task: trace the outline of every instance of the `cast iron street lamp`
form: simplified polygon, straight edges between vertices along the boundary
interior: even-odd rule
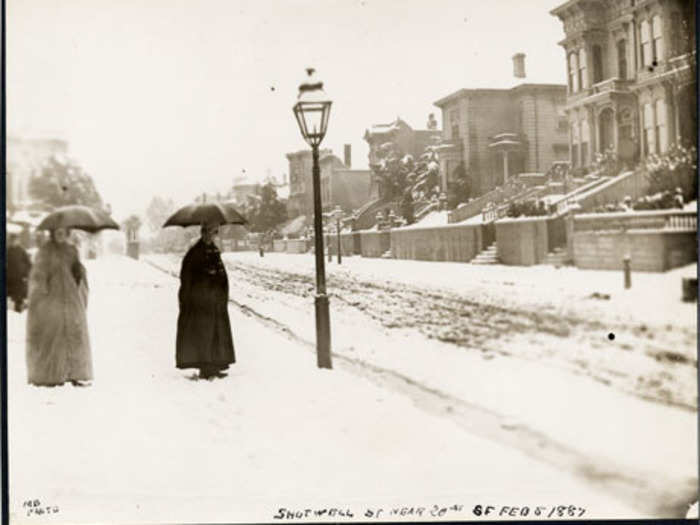
[[[330,348],[330,328],[328,298],[326,292],[323,240],[323,225],[320,181],[319,154],[318,148],[326,133],[331,104],[323,89],[323,83],[315,78],[314,69],[307,69],[308,78],[300,85],[297,103],[292,107],[304,140],[312,147],[313,161],[313,169],[312,173],[313,183],[316,273],[317,293],[315,299],[317,349],[317,364],[319,368],[332,368]]]

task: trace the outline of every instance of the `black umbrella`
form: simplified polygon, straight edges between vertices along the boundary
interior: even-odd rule
[[[104,211],[94,208],[82,205],[69,205],[67,206],[59,207],[44,218],[37,227],[37,229],[44,230],[54,230],[58,228],[74,229],[78,229],[93,233],[97,232],[104,229],[113,229],[120,230],[119,225]]]
[[[172,215],[162,227],[175,226],[180,226],[184,227],[200,225],[204,223],[233,224],[244,225],[248,222],[234,207],[232,203],[207,203],[203,204],[193,204],[183,207]]]

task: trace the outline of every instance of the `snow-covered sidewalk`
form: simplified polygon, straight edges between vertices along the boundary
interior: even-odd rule
[[[419,410],[406,398],[341,370],[317,370],[313,352],[231,307],[237,362],[226,379],[209,382],[190,380],[191,372],[174,369],[177,281],[145,264],[118,257],[87,261],[91,290],[89,317],[96,378],[91,388],[36,388],[25,385],[24,348],[24,314],[8,313],[11,523],[148,522],[230,522],[273,521],[282,508],[296,510],[337,507],[364,521],[367,509],[386,509],[379,519],[403,519],[390,513],[393,507],[424,507],[424,515],[406,515],[406,519],[472,519],[475,505],[543,506],[572,505],[586,509],[585,518],[646,518],[644,511],[620,502],[568,474],[542,464],[515,450],[470,434],[451,421]],[[430,514],[435,505],[451,509],[438,516]],[[326,515],[316,519],[343,520],[348,518]],[[49,509],[42,515],[29,509]]]

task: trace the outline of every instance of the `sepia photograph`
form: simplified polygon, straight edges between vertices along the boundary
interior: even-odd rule
[[[698,486],[697,75],[696,0],[5,0],[4,9],[5,352],[3,385],[6,515],[11,525],[71,524],[474,522],[540,520],[698,519]]]

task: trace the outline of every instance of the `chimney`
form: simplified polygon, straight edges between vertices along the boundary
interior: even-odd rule
[[[512,56],[513,64],[513,73],[516,78],[526,78],[525,67],[525,53],[518,53]]]
[[[351,145],[349,144],[345,144],[344,147],[344,162],[347,168],[351,168]]]

